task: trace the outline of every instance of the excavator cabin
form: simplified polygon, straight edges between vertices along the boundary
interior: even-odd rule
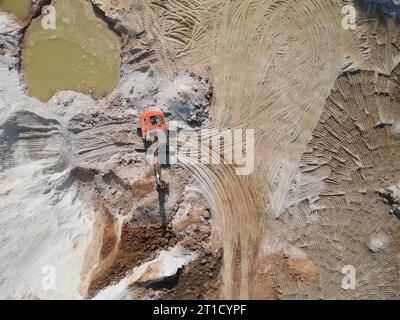
[[[158,132],[159,131],[166,133],[167,131],[167,124],[165,120],[164,113],[161,111],[148,111],[141,114],[139,118],[140,123],[140,127],[138,130],[139,135],[141,135],[144,141],[151,142],[153,141],[154,137],[150,136],[150,132],[154,131]]]

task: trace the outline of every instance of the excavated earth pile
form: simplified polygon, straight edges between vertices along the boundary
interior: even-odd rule
[[[96,17],[103,20],[121,41],[121,61],[120,80],[112,92],[97,101],[82,93],[61,90],[45,103],[28,95],[21,66],[21,47],[28,22],[19,22],[4,13],[0,14],[0,255],[0,298],[167,299],[247,298],[270,299],[399,299],[400,153],[400,28],[395,12],[390,17],[387,7],[371,6],[374,1],[330,0],[245,0],[236,2],[220,0],[178,1],[91,0]],[[138,150],[144,142],[135,134],[139,114],[150,107],[161,109],[169,121],[177,121],[179,129],[212,129],[210,136],[220,129],[252,129],[254,133],[254,171],[247,175],[237,175],[235,164],[173,165],[162,172],[170,187],[168,192],[156,193],[152,166]],[[357,282],[352,289],[343,286],[344,270],[354,270]],[[44,288],[42,278],[54,270],[56,287]],[[345,6],[355,9],[356,20],[343,20],[346,14]]]

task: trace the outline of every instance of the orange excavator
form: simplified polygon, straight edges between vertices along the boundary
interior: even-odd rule
[[[141,114],[139,118],[140,126],[137,131],[142,138],[144,143],[145,151],[147,151],[151,146],[153,154],[153,159],[154,173],[156,180],[156,187],[158,192],[166,190],[168,188],[168,184],[162,179],[161,170],[162,168],[159,156],[160,153],[159,148],[159,136],[163,135],[166,139],[165,143],[167,144],[168,136],[168,129],[164,114],[163,112],[159,111],[148,111]]]
[[[161,111],[146,111],[140,115],[139,119],[140,123],[140,127],[138,129],[138,133],[142,138],[145,144],[146,149],[152,144],[155,136],[157,136],[157,133],[160,132],[167,134],[168,129],[167,128],[167,124],[165,120],[164,113]]]

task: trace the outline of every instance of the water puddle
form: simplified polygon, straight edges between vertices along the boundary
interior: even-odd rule
[[[108,28],[107,24],[94,13],[92,5],[86,0],[55,0],[51,3],[55,9],[55,25],[50,23],[44,24],[45,19],[48,23],[50,16],[34,19],[26,32],[23,44],[22,62],[25,78],[30,95],[36,97],[42,101],[47,101],[57,92],[61,90],[71,90],[92,95],[95,99],[99,99],[114,89],[119,80],[121,43],[119,37]],[[53,25],[56,29],[48,29]]]
[[[23,20],[27,19],[30,17],[32,0],[0,0],[0,10],[3,11],[10,13]]]

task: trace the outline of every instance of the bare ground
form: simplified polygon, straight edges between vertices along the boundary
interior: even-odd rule
[[[14,152],[27,149],[31,160],[53,157],[59,150],[42,150],[49,138],[61,145],[62,155],[50,169],[72,167],[71,173],[55,188],[61,193],[78,184],[81,195],[91,190],[99,234],[93,236],[94,253],[88,254],[89,296],[122,279],[129,270],[154,258],[159,251],[179,243],[199,254],[198,258],[184,267],[174,278],[151,287],[131,286],[139,297],[169,299],[179,298],[340,299],[399,298],[398,220],[394,190],[400,179],[399,156],[400,117],[399,25],[392,19],[369,15],[354,1],[264,1],[248,0],[239,2],[211,1],[117,1],[115,5],[135,13],[134,17],[122,15],[119,26],[126,36],[123,59],[123,76],[129,76],[132,70],[138,72],[133,79],[139,82],[148,79],[158,85],[140,91],[122,90],[111,95],[102,106],[76,113],[71,119],[24,111],[7,118],[1,127],[0,143],[3,172],[18,165]],[[195,73],[196,91],[206,106],[213,105],[210,111],[211,125],[215,128],[238,127],[256,129],[255,173],[249,177],[237,177],[230,166],[202,166],[198,168],[174,168],[166,174],[174,187],[168,202],[166,220],[170,224],[178,212],[185,186],[197,180],[212,219],[205,219],[206,211],[166,230],[161,227],[158,196],[154,191],[151,177],[142,158],[131,151],[139,142],[132,133],[138,113],[149,104],[167,103],[159,93],[163,85],[178,75]],[[356,33],[341,27],[341,7],[348,2],[356,6],[359,17]],[[354,265],[357,271],[357,289],[345,291],[340,287],[344,265]],[[183,100],[190,99],[190,93],[183,90],[178,96]],[[69,107],[69,100],[58,99],[57,106]],[[102,7],[108,15],[119,14],[111,8]],[[16,135],[14,128],[24,129],[24,136]],[[162,74],[162,80],[155,79],[155,71]],[[22,141],[30,141],[27,148]]]

